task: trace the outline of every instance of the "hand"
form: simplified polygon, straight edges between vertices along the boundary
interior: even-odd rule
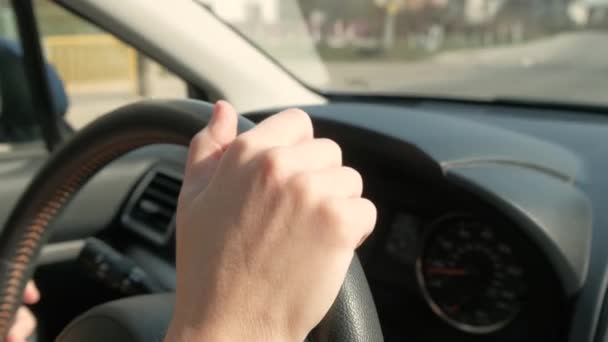
[[[13,325],[10,330],[7,338],[7,342],[24,342],[33,334],[36,327],[36,320],[34,316],[28,308],[22,305],[17,311]],[[24,291],[23,300],[24,303],[29,305],[37,303],[40,298],[39,292],[34,283],[31,281],[28,282]]]
[[[356,248],[372,230],[376,219],[376,209],[370,201],[361,198],[362,178],[355,170],[342,166],[341,151],[337,144],[327,139],[314,139],[311,121],[307,114],[295,109],[284,111],[263,121],[253,129],[236,138],[237,115],[232,107],[224,102],[218,102],[210,124],[192,140],[177,212],[177,288],[175,312],[166,341],[302,341],[312,328],[320,322],[336,298]]]

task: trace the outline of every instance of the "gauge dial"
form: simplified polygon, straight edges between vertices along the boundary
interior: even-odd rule
[[[422,252],[417,261],[417,276],[424,296],[433,311],[446,322],[463,331],[480,334],[494,332],[504,327],[513,320],[521,308],[523,296],[526,288],[524,270],[514,255],[515,246],[512,246],[496,228],[467,216],[449,216],[441,219],[432,224]]]

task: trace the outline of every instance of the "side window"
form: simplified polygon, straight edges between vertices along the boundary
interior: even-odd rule
[[[43,47],[50,70],[49,75],[58,109],[73,128],[79,129],[99,116],[120,106],[145,98],[185,98],[187,94],[187,84],[157,63],[144,56],[135,49],[115,37],[67,11],[52,1],[44,0],[35,0],[34,4]],[[35,101],[29,89],[16,22],[15,14],[9,0],[0,0],[0,154],[30,148],[41,148],[41,130],[36,120]]]
[[[13,10],[12,9],[9,0],[0,0],[0,38],[2,39],[17,40],[17,36],[16,24]]]
[[[157,63],[145,57],[132,47],[122,42],[111,34],[102,30],[60,7],[52,1],[35,0],[35,8],[43,43],[49,63],[53,65],[63,81],[69,100],[66,116],[68,123],[77,130],[99,116],[122,105],[146,98],[185,98],[187,94],[187,84]]]
[[[12,150],[11,142],[26,142],[39,140],[40,134],[39,128],[32,116],[25,114],[32,112],[31,100],[25,77],[25,70],[22,64],[22,58],[16,24],[15,14],[8,0],[0,0],[0,153]]]

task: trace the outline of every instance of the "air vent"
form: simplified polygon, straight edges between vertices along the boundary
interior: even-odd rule
[[[151,170],[142,180],[134,192],[132,197],[128,203],[123,216],[123,222],[128,228],[153,241],[159,243],[165,243],[173,231],[174,219],[178,197],[181,185],[181,176],[176,172],[172,170],[157,167]]]

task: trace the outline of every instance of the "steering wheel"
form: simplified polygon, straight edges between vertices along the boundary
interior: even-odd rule
[[[21,304],[21,295],[27,281],[31,276],[41,249],[49,239],[52,223],[88,180],[110,162],[135,149],[152,144],[174,144],[188,146],[190,140],[210,119],[213,107],[207,103],[191,100],[172,100],[168,101],[145,101],[123,107],[103,116],[79,132],[49,158],[33,180],[13,211],[0,235],[0,341],[5,341],[16,311]],[[133,342],[159,340],[163,335],[172,315],[174,298],[172,294],[155,294],[128,298],[100,305],[90,310],[75,320],[63,331],[58,340],[63,342],[80,341],[100,341]],[[309,335],[310,341],[351,341],[358,342],[383,340],[377,313],[368,284],[358,259],[355,256],[336,301],[324,319]],[[252,128],[255,124],[241,116],[237,125],[240,133]]]

